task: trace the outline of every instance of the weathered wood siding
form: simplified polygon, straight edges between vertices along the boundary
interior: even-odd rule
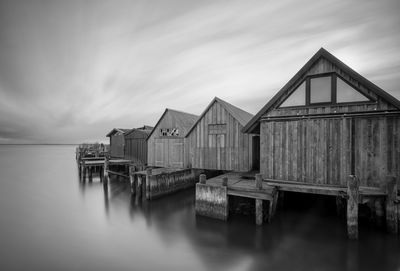
[[[400,171],[400,119],[387,117],[369,118],[351,118],[317,119],[278,121],[262,121],[261,126],[261,172],[264,178],[310,183],[338,185],[346,186],[346,177],[351,174],[351,157],[352,152],[351,139],[351,126],[353,121],[355,126],[354,144],[355,158],[355,174],[360,177],[361,186],[369,186],[378,187],[382,185],[387,175],[395,175],[399,181]]]
[[[125,137],[125,158],[133,161],[134,163],[143,165],[147,164],[147,153],[148,151],[146,137],[147,139],[147,134],[141,131],[134,131]]]
[[[157,126],[147,141],[148,147],[148,157],[147,161],[149,166],[180,168],[189,168],[184,158],[184,145],[185,140],[183,136],[185,135],[190,127],[187,123],[189,121],[181,118],[173,112],[167,112],[157,125]],[[179,136],[162,136],[160,130],[161,129],[166,129],[169,128],[179,128]]]
[[[219,103],[215,102],[209,109],[197,124],[196,126],[187,137],[186,159],[188,160],[188,165],[194,168],[217,170],[224,170],[247,171],[252,169],[252,135],[242,133],[241,130],[244,127],[224,109]],[[226,124],[224,132],[217,134],[209,131],[209,125]]]
[[[110,153],[111,157],[122,158],[124,158],[124,150],[125,144],[124,135],[122,134],[115,134],[110,137]]]
[[[346,186],[346,177],[352,173],[351,163],[354,162],[354,173],[360,177],[361,186],[370,186],[377,187],[382,186],[387,175],[395,175],[400,185],[400,116],[366,116],[368,112],[381,112],[385,110],[395,110],[396,108],[344,72],[338,66],[321,57],[314,65],[289,88],[286,94],[279,98],[268,112],[263,117],[260,124],[261,160],[260,170],[264,178],[310,183],[338,185]],[[279,104],[289,96],[294,88],[308,76],[331,72],[335,72],[356,87],[377,101],[374,102],[325,105],[314,105],[301,107],[279,108]],[[332,114],[361,112],[358,117],[338,116],[332,118]],[[354,125],[354,143],[352,146],[352,129]],[[320,115],[317,117],[309,116],[315,114]],[[303,119],[295,118],[304,115]],[[352,162],[352,153],[355,158]]]
[[[345,73],[338,67],[324,58],[320,58],[313,67],[301,76],[284,95],[277,100],[274,107],[274,110],[270,110],[266,115],[268,116],[287,115],[292,114],[296,115],[297,113],[302,114],[325,113],[333,113],[361,111],[396,109],[394,106],[388,103],[354,79]],[[330,73],[335,72],[345,79],[348,82],[371,97],[376,100],[376,103],[355,104],[343,106],[344,105],[330,106],[312,106],[305,108],[296,108],[295,112],[291,109],[285,108],[277,108],[278,105],[289,96],[296,87],[308,76],[326,73]]]

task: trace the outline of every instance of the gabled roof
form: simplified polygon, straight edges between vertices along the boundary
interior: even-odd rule
[[[224,109],[228,111],[230,115],[234,118],[243,126],[245,126],[248,122],[253,116],[253,115],[229,103],[217,97],[214,97],[214,98],[200,116],[196,122],[195,122],[186,135],[186,136],[190,134],[190,133],[211,107],[215,102],[218,102]]]
[[[147,137],[151,132],[154,127],[144,125],[143,127],[135,128],[132,129],[124,134],[126,136],[130,135],[131,134],[136,131],[139,132],[146,134]]]
[[[196,115],[184,112],[166,108],[164,112],[150,133],[147,138],[148,140],[150,137],[156,129],[159,124],[164,117],[167,113],[172,114],[177,120],[180,124],[181,128],[185,131],[187,131],[196,121],[199,117]],[[186,137],[186,133],[181,136]]]
[[[121,132],[119,133],[125,134],[125,133],[130,131],[131,129],[115,128],[111,130],[106,136],[107,137],[109,137],[116,133]]]
[[[322,57],[333,63],[344,72],[350,76],[358,81],[368,89],[387,102],[400,109],[400,101],[383,90],[352,69],[337,58],[333,55],[323,48],[320,48],[316,54],[296,73],[294,77],[290,79],[278,93],[247,123],[247,125],[241,130],[246,133],[250,133],[257,127],[259,123],[259,119],[266,113],[270,110],[280,97],[285,94],[294,83],[298,80]]]

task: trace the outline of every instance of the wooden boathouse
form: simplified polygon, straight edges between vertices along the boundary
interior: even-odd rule
[[[113,128],[106,136],[110,138],[110,155],[111,157],[120,158],[124,158],[125,154],[125,138],[124,134],[130,131],[132,129],[129,129]]]
[[[144,126],[139,128],[135,128],[129,131],[124,134],[125,144],[125,156],[124,154],[125,159],[131,160],[133,164],[139,166],[143,166],[143,167],[147,165],[147,155],[148,151],[147,142],[147,138],[151,132],[154,127],[148,126]]]
[[[175,168],[188,168],[189,166],[188,162],[184,159],[185,147],[184,140],[187,133],[196,121],[199,116],[191,114],[170,109],[167,108],[164,112],[147,138],[148,150],[148,166],[154,167]]]
[[[388,230],[392,232],[398,232],[396,202],[398,202],[398,190],[400,183],[400,102],[396,99],[353,70],[323,48],[321,48],[299,71],[256,115],[242,130],[247,133],[256,133],[260,135],[260,171],[264,183],[274,187],[279,191],[287,191],[316,194],[331,195],[347,200],[347,221],[350,238],[357,238],[358,204],[366,204],[380,217],[385,213]]]
[[[258,167],[259,163],[259,137],[242,133],[242,129],[253,116],[253,115],[233,105],[228,103],[217,97],[215,97],[201,115],[188,132],[186,136],[186,154],[188,161],[188,166],[200,169],[235,171],[248,171]]]
[[[196,214],[227,220],[229,213],[229,196],[237,196],[255,199],[256,224],[264,222],[266,209],[269,222],[275,213],[278,197],[282,196],[285,191],[301,193],[335,196],[338,209],[346,209],[347,227],[349,238],[358,239],[359,204],[368,207],[378,224],[385,220],[388,232],[399,233],[400,211],[399,187],[400,183],[400,102],[346,65],[322,47],[298,72],[241,130],[245,133],[260,135],[260,173],[231,173],[207,180],[204,175],[200,175],[200,181],[196,186]],[[265,208],[264,202],[269,202],[269,208]]]

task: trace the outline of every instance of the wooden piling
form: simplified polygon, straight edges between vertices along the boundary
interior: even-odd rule
[[[200,174],[199,179],[200,184],[206,184],[206,175],[204,174]]]
[[[347,192],[348,196],[347,203],[347,225],[348,237],[351,239],[358,239],[358,214],[359,192],[359,181],[358,177],[354,175],[350,175],[347,180]]]
[[[262,189],[262,175],[260,174],[256,174],[255,177],[255,184],[257,189]]]
[[[386,179],[386,194],[387,192],[386,201],[386,221],[387,231],[395,234],[399,231],[398,230],[397,209],[395,203],[397,196],[397,187],[396,178],[393,176],[387,176]]]
[[[146,170],[145,188],[145,195],[147,200],[150,200],[151,196],[150,189],[150,179],[152,174],[152,170],[153,169],[149,168],[147,169]]]
[[[104,171],[100,165],[99,170],[99,178],[101,183],[103,180],[104,175],[103,177],[103,175]]]
[[[81,181],[84,182],[85,182],[85,177],[86,179],[85,172],[85,165],[84,161],[82,161],[81,166]]]
[[[382,227],[385,213],[384,212],[384,207],[383,200],[381,197],[377,197],[374,201],[374,218],[375,222],[378,227]]]
[[[109,177],[108,173],[109,165],[109,161],[107,156],[105,160],[104,159],[103,175],[104,176],[103,185],[106,186],[108,185]]]
[[[263,223],[263,200],[261,199],[255,199],[255,215],[256,225],[262,225]]]
[[[269,208],[268,219],[268,223],[270,223],[275,215],[278,201],[279,193],[279,192],[275,190],[272,201],[269,202]]]
[[[89,173],[89,182],[92,182],[93,180],[93,167],[91,166],[88,167]]]
[[[130,184],[131,194],[134,194],[135,189],[134,188],[134,175],[135,169],[134,165],[130,165],[129,168],[129,176]]]
[[[136,190],[136,196],[139,201],[141,199],[143,195],[142,194],[142,178],[139,174],[137,177]]]
[[[227,177],[223,177],[222,180],[222,186],[225,186],[225,188],[228,184],[228,178]]]

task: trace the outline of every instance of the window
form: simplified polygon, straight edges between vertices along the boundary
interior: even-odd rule
[[[338,76],[337,81],[337,103],[348,102],[370,101],[369,100],[369,99],[358,91],[345,82],[340,78]]]
[[[283,101],[280,107],[286,107],[305,106],[322,103],[331,104],[336,104],[354,102],[372,102],[374,100],[363,94],[348,83],[332,72],[331,74],[326,74],[319,76],[312,76],[305,78],[303,82]]]
[[[179,136],[179,132],[178,128],[161,128],[160,131],[160,135],[163,136]]]
[[[332,85],[331,81],[331,76],[328,76],[324,77],[310,78],[310,103],[320,103],[331,102],[331,85]]]
[[[283,107],[294,106],[304,106],[305,104],[305,103],[306,83],[304,81],[282,104],[281,106]]]
[[[210,124],[208,125],[209,131],[208,129],[209,134],[226,134],[226,124]]]

